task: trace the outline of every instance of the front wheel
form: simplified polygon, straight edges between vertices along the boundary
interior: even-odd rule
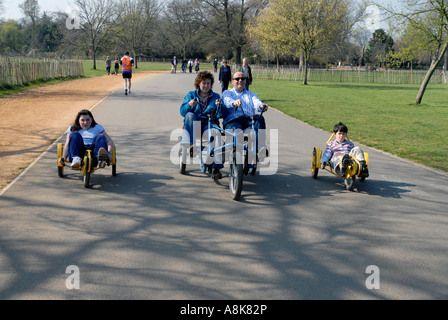
[[[232,163],[230,164],[229,187],[230,193],[233,200],[239,200],[242,191],[243,181],[243,171],[242,156],[240,152],[235,152],[233,158]]]
[[[90,179],[91,171],[90,173],[91,158],[88,156],[86,156],[84,165],[85,167],[85,171],[83,179],[84,186],[85,188],[89,188],[90,184]]]
[[[357,177],[353,176],[349,178],[344,180],[344,185],[345,183],[346,190],[351,191],[353,190],[356,178]]]
[[[186,164],[187,152],[187,148],[183,146],[181,146],[179,150],[179,172],[184,175],[186,172]]]
[[[312,177],[315,179],[317,179],[318,173],[319,171],[318,162],[320,159],[319,160],[317,156],[317,152],[316,148],[313,149],[312,160]]]

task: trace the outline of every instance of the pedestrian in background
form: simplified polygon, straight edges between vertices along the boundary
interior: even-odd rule
[[[252,83],[252,78],[251,67],[248,65],[247,58],[244,58],[243,60],[242,71],[247,80],[246,79],[246,84],[245,89],[248,90],[249,90],[249,85],[253,84]]]
[[[105,60],[107,74],[110,75],[111,65],[112,62],[109,56],[107,56],[106,62]]]
[[[228,90],[229,83],[232,77],[232,74],[230,66],[227,65],[227,60],[224,59],[220,68],[219,75],[219,81],[221,85],[222,93],[224,93],[224,91]]]

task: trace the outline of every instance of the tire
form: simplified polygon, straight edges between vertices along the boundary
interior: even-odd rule
[[[351,191],[353,190],[355,183],[356,177],[354,176],[344,180],[344,185],[345,183],[346,190]]]
[[[58,166],[58,176],[61,178],[65,177],[64,176],[64,167],[62,167]]]
[[[89,167],[90,167],[90,163],[91,159],[90,158],[86,156],[85,159],[85,165],[84,163],[86,170],[85,168],[85,173],[83,179],[84,186],[85,188],[89,188],[90,184],[90,177],[91,173]]]
[[[312,160],[312,177],[317,180],[319,169],[317,165],[317,160],[318,162],[317,156],[317,152],[316,148],[313,149]]]
[[[179,152],[179,171],[183,176],[186,172],[186,160],[187,154],[186,150],[187,148],[181,146]]]
[[[117,175],[116,168],[116,164],[113,164],[112,167],[112,176],[116,176]]]
[[[232,199],[236,201],[239,200],[242,191],[243,181],[243,171],[242,156],[240,152],[235,152],[237,153],[234,153],[232,162],[230,165],[229,184],[229,188]],[[238,162],[237,159],[241,159]]]
[[[248,155],[248,151],[245,152],[244,161],[243,173],[246,177],[247,176],[249,172]]]

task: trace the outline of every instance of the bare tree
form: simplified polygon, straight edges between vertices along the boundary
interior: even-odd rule
[[[129,51],[133,53],[135,60],[135,67],[138,68],[137,56],[150,46],[151,39],[156,31],[156,24],[161,8],[161,4],[156,0],[123,0],[122,5],[122,15],[118,23],[120,27],[119,38],[122,46],[127,47]]]
[[[109,38],[113,36],[116,26],[114,23],[120,17],[121,11],[118,3],[114,0],[75,0],[73,4],[77,7],[79,16],[81,29],[89,39],[92,51],[93,65],[93,69],[96,69],[96,52]]]
[[[31,22],[33,27],[35,26],[38,19],[39,19],[39,15],[40,7],[37,0],[25,0],[23,3],[19,4],[19,7],[22,11],[26,19],[28,19],[29,18]]]
[[[174,52],[179,52],[185,59],[192,50],[192,47],[199,31],[202,27],[195,16],[193,7],[194,1],[190,0],[173,0],[167,4],[164,13],[165,26],[162,31]]]
[[[219,40],[221,46],[226,46],[234,50],[235,62],[237,65],[241,64],[241,58],[242,48],[247,42],[246,29],[246,25],[250,19],[258,13],[262,8],[266,6],[268,1],[264,0],[202,0],[195,0],[196,4],[195,8],[196,12],[195,15],[211,36]]]

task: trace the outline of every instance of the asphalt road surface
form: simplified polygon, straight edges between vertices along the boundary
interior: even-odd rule
[[[323,148],[329,134],[286,116],[272,108],[265,115],[268,124],[271,158],[263,175],[246,176],[240,201],[232,201],[228,187],[228,164],[223,171],[225,177],[217,183],[201,172],[197,164],[187,165],[187,175],[181,175],[169,156],[177,152],[177,133],[182,124],[179,108],[185,94],[193,88],[194,74],[177,73],[152,76],[135,83],[130,97],[119,89],[92,109],[96,120],[104,126],[117,144],[117,177],[112,177],[110,168],[97,171],[91,177],[91,189],[84,189],[80,173],[68,169],[62,180],[57,174],[55,144],[0,196],[0,299],[179,299],[247,300],[348,299],[448,299],[448,175],[362,146],[370,158],[370,177],[363,183],[357,181],[354,192],[344,190],[343,181],[324,170],[315,181],[311,176],[311,154],[314,146]]]

